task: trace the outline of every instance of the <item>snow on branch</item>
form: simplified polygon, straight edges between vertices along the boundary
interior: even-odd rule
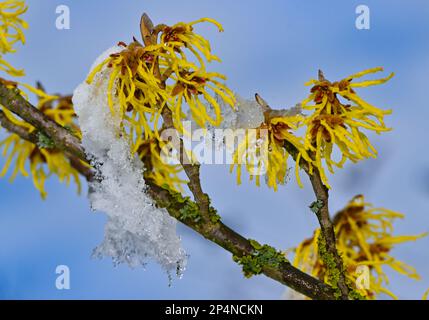
[[[154,260],[169,272],[174,271],[181,272],[184,268],[186,257],[185,253],[181,246],[181,241],[176,232],[176,220],[171,217],[165,209],[157,208],[153,200],[147,193],[147,187],[143,177],[144,166],[141,160],[131,155],[129,141],[121,134],[120,125],[120,119],[116,119],[110,111],[106,95],[110,73],[110,68],[105,68],[97,74],[91,84],[83,83],[74,91],[73,101],[83,135],[82,143],[92,164],[97,172],[97,177],[91,184],[90,198],[92,209],[106,213],[109,219],[105,228],[105,240],[94,251],[94,255],[98,257],[110,256],[115,264],[126,263],[133,267],[144,265],[150,260]],[[111,54],[120,51],[120,47],[113,47],[101,55],[94,64],[94,66]],[[115,108],[120,106],[115,102]]]

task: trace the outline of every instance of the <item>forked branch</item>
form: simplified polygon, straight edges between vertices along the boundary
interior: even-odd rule
[[[151,181],[147,179],[148,191],[156,203],[160,207],[166,208],[170,215],[186,225],[207,239],[217,244],[237,257],[250,256],[254,255],[256,250],[250,241],[227,226],[220,221],[209,221],[197,222],[191,219],[183,219],[181,211],[192,202],[179,194],[173,193],[156,185]],[[21,96],[17,90],[9,89],[4,85],[0,83],[0,104],[14,113],[22,119],[31,124],[38,130],[48,135],[55,143],[55,147],[66,154],[70,159],[79,159],[89,164],[84,151],[79,141],[71,132],[44,115]],[[288,262],[283,262],[275,267],[269,266],[263,266],[262,273],[271,278],[313,299],[335,299],[335,290],[331,287],[294,267]],[[36,143],[34,134],[27,133],[23,128],[11,123],[0,111],[0,124],[9,131],[32,143]],[[87,180],[91,180],[93,173],[86,166],[76,168]]]

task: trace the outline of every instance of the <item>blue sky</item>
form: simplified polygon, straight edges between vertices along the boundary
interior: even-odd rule
[[[364,98],[377,106],[395,111],[386,122],[395,129],[391,133],[370,137],[379,151],[379,158],[354,165],[348,165],[332,177],[331,210],[336,211],[355,195],[362,192],[371,203],[405,213],[407,219],[396,224],[398,233],[413,234],[429,231],[429,152],[427,146],[429,51],[429,3],[423,0],[325,1],[225,1],[102,0],[84,1],[31,0],[26,18],[30,25],[27,35],[27,44],[7,60],[26,69],[25,82],[32,83],[40,79],[50,92],[70,93],[85,77],[94,59],[107,48],[122,40],[127,42],[139,34],[139,19],[142,12],[148,12],[155,22],[173,23],[179,21],[189,21],[208,16],[216,19],[224,25],[225,32],[220,34],[210,26],[201,26],[198,30],[210,39],[215,52],[224,61],[215,68],[227,75],[229,86],[246,98],[258,91],[273,107],[288,107],[303,99],[309,92],[303,83],[316,75],[318,69],[323,69],[327,78],[335,80],[369,67],[384,66],[387,73],[393,71],[397,74],[388,84],[359,91]],[[212,298],[276,299],[281,297],[285,287],[263,277],[245,279],[229,254],[183,226],[178,227],[185,247],[190,256],[187,270],[182,280],[176,280],[169,287],[167,277],[155,263],[145,269],[130,270],[126,265],[115,268],[109,260],[95,260],[90,257],[92,249],[103,240],[104,214],[91,212],[85,195],[77,196],[73,187],[69,188],[52,179],[47,183],[48,201],[42,201],[29,180],[21,177],[12,185],[5,179],[0,180],[0,297],[6,299],[78,298],[159,299],[177,298],[188,299]],[[208,166],[203,169],[204,188],[211,196],[225,222],[246,236],[282,249],[294,246],[310,235],[316,226],[315,218],[307,207],[314,199],[308,183],[300,190],[293,181],[275,193],[264,187],[258,188],[247,181],[241,186],[236,186],[234,178],[224,166]],[[429,286],[429,237],[417,242],[400,246],[394,252],[398,258],[415,266],[423,278],[420,282],[391,273],[390,289],[403,299],[419,299]],[[69,265],[71,272],[71,290],[60,291],[55,288],[55,267],[61,264]],[[367,4],[371,11],[371,30],[355,29],[355,7],[360,4]],[[60,31],[55,28],[56,7],[62,4],[69,5],[71,12],[71,29]]]

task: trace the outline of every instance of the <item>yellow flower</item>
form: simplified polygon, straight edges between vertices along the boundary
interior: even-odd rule
[[[205,68],[204,60],[202,56],[209,62],[214,61],[221,61],[218,57],[212,54],[210,44],[208,40],[194,32],[194,25],[203,22],[208,22],[213,24],[218,27],[219,31],[223,33],[223,28],[221,24],[215,20],[208,18],[203,18],[196,21],[188,23],[180,22],[171,27],[165,26],[162,31],[161,38],[161,43],[165,45],[171,53],[177,53],[186,60],[185,56],[184,49],[188,49],[193,53],[200,63],[201,68]]]
[[[182,108],[184,102],[188,105],[192,116],[195,121],[200,127],[205,128],[207,122],[214,126],[219,126],[222,120],[221,113],[221,108],[217,99],[221,99],[234,108],[235,98],[231,90],[217,80],[215,78],[226,79],[223,75],[216,73],[205,73],[200,70],[196,72],[182,71],[179,78],[172,77],[176,82],[174,86],[171,90],[171,108],[173,112],[175,126],[179,131],[183,131],[182,121],[185,117]],[[215,114],[215,120],[207,113],[207,103],[213,107]],[[201,100],[202,96],[206,103]]]
[[[267,186],[277,191],[279,183],[281,185],[285,184],[289,168],[287,162],[289,155],[285,147],[285,143],[291,143],[298,151],[296,162],[295,173],[298,183],[302,188],[302,184],[299,175],[299,165],[301,158],[307,161],[311,166],[311,159],[304,148],[303,139],[295,136],[289,131],[298,129],[299,124],[304,118],[300,115],[278,115],[274,112],[268,111],[264,113],[265,117],[265,122],[258,128],[247,130],[244,138],[239,144],[233,156],[233,163],[230,168],[231,173],[236,165],[237,167],[237,183],[241,185],[241,165],[244,164],[249,174],[252,181],[255,177],[256,186],[260,186],[260,176],[265,174]]]
[[[10,76],[23,76],[24,74],[23,70],[17,70],[5,60],[1,57],[5,54],[15,52],[14,45],[19,42],[25,44],[25,38],[23,30],[28,27],[27,23],[19,17],[26,12],[27,8],[24,1],[12,0],[0,1],[0,70],[7,72]]]
[[[59,150],[57,150],[47,136],[37,132],[35,128],[29,124],[19,119],[7,109],[0,106],[8,119],[16,125],[22,127],[35,134],[38,140],[38,146],[32,143],[22,139],[17,134],[10,134],[0,142],[0,147],[2,150],[2,156],[7,158],[0,175],[0,177],[5,177],[15,158],[15,167],[10,178],[11,183],[20,172],[25,178],[31,175],[35,187],[40,193],[42,198],[46,198],[45,183],[46,179],[54,175],[58,176],[60,181],[69,184],[73,178],[80,194],[81,185],[78,171],[74,168],[74,164]],[[81,137],[79,129],[74,122],[75,116],[70,96],[62,97],[48,95],[40,89],[33,88],[27,85],[23,85],[40,98],[38,107],[43,113],[63,126],[69,128],[76,136]],[[11,88],[18,84],[12,82],[8,82],[7,86]],[[27,163],[29,166],[29,173],[27,170]],[[21,91],[24,96],[26,96],[25,92]]]
[[[307,117],[305,124],[307,128],[305,139],[305,148],[314,155],[314,164],[319,170],[324,184],[329,187],[328,181],[321,161],[324,160],[329,171],[333,173],[333,166],[341,168],[348,159],[354,162],[371,157],[376,157],[377,151],[371,144],[368,138],[361,130],[365,129],[379,133],[391,130],[384,125],[384,116],[390,114],[390,110],[384,111],[366,102],[357,95],[353,88],[370,86],[384,83],[393,77],[393,73],[386,78],[359,82],[353,82],[353,80],[368,74],[382,71],[382,68],[374,68],[350,76],[338,82],[331,83],[321,75],[320,80],[312,80],[306,85],[312,85],[311,94],[302,104],[304,109],[314,111],[311,115]],[[335,145],[342,153],[342,159],[337,162],[332,159],[332,153]],[[315,105],[309,105],[310,101],[314,101]],[[344,100],[348,101],[347,105]]]
[[[428,291],[427,289],[423,295],[422,300],[427,300],[428,298],[429,292],[429,288]]]
[[[179,192],[183,192],[183,184],[188,182],[179,177],[179,175],[183,170],[182,165],[166,163],[166,159],[162,158],[162,149],[168,147],[165,143],[156,138],[153,138],[148,140],[142,141],[138,147],[137,153],[144,163],[145,165],[145,176],[153,180],[155,184],[161,187],[167,187],[172,190]]]
[[[395,295],[385,287],[390,282],[383,267],[388,266],[399,273],[418,280],[419,276],[414,268],[398,260],[390,254],[391,250],[398,244],[410,241],[414,241],[426,235],[422,234],[414,236],[393,236],[393,221],[399,218],[403,219],[404,215],[384,208],[375,208],[370,204],[365,202],[363,196],[359,195],[352,199],[346,207],[338,213],[334,219],[335,230],[337,239],[337,247],[344,261],[346,274],[350,284],[361,294],[370,299],[375,299],[377,295],[384,293],[396,299]],[[328,281],[328,277],[326,267],[319,256],[318,249],[318,240],[320,233],[320,229],[316,229],[313,237],[302,242],[295,250],[294,266],[324,281]],[[359,266],[367,267],[370,273],[369,288],[356,288],[356,282],[360,274],[356,272]]]
[[[112,114],[119,112],[120,119],[124,121],[123,126],[130,129],[129,135],[134,146],[138,145],[140,140],[152,138],[154,134],[153,129],[153,121],[158,119],[164,105],[168,98],[166,90],[160,86],[161,82],[155,75],[155,61],[160,53],[160,46],[144,47],[136,41],[128,45],[121,43],[119,44],[125,47],[123,51],[111,55],[91,72],[88,78],[88,83],[92,82],[95,75],[102,70],[105,65],[112,70],[110,76],[107,95],[108,101]],[[114,105],[115,99],[117,99],[120,110],[115,110]]]
[[[209,123],[214,126],[219,126],[222,120],[219,99],[233,108],[236,103],[235,97],[230,89],[218,80],[226,80],[225,76],[219,73],[211,72],[207,72],[205,60],[208,62],[215,61],[221,61],[218,57],[212,54],[209,41],[200,35],[194,32],[194,25],[203,22],[208,22],[213,24],[218,27],[219,31],[223,31],[222,25],[215,20],[208,18],[203,18],[196,21],[188,23],[181,22],[171,27],[167,26],[163,27],[160,38],[163,47],[169,54],[170,59],[164,63],[166,69],[174,72],[171,77],[173,83],[170,87],[170,94],[173,98],[170,101],[170,108],[174,115],[174,121],[176,129],[183,133],[184,128],[181,123],[185,116],[182,110],[184,101],[190,109],[193,118],[198,125],[203,128]],[[190,61],[186,54],[187,49],[197,58],[200,65],[198,67]],[[211,105],[215,112],[214,120],[207,111],[207,105]],[[205,103],[200,99],[204,97]]]
[[[165,107],[169,108],[173,115],[174,126],[181,133],[185,132],[181,121],[187,117],[183,109],[186,104],[194,119],[201,127],[205,127],[207,122],[217,126],[221,123],[221,112],[217,97],[233,107],[236,102],[232,91],[218,80],[226,80],[224,75],[213,72],[207,72],[205,68],[204,57],[207,61],[218,60],[211,52],[209,42],[201,36],[193,32],[193,25],[200,22],[208,21],[220,26],[216,21],[206,18],[186,24],[182,22],[170,27],[161,24],[160,35],[160,43],[144,46],[136,40],[129,45],[119,43],[126,48],[117,54],[113,54],[93,70],[86,81],[92,82],[94,76],[106,66],[112,69],[107,96],[111,112],[115,112],[113,105],[116,98],[120,106],[120,116],[123,121],[124,130],[130,137],[134,153],[141,142],[154,137],[159,138],[158,130],[160,117]],[[199,67],[189,59],[185,49],[190,50],[193,55],[202,63]],[[215,111],[215,119],[209,116],[207,104],[211,105]]]

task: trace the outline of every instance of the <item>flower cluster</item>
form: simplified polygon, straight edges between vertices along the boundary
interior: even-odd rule
[[[414,268],[396,259],[391,253],[392,249],[398,244],[410,241],[414,241],[426,235],[424,234],[413,236],[393,236],[393,223],[395,219],[402,219],[405,215],[383,208],[375,208],[370,204],[365,202],[364,197],[360,195],[352,199],[346,207],[335,216],[334,221],[337,243],[337,247],[344,261],[346,275],[351,285],[361,294],[369,299],[374,299],[381,293],[386,294],[396,299],[395,295],[385,287],[390,283],[384,269],[385,265],[391,267],[394,271],[414,279],[419,279],[419,276]],[[326,266],[319,255],[318,244],[320,229],[317,229],[314,233],[313,237],[302,242],[295,250],[294,265],[304,271],[326,282],[328,275]],[[369,269],[369,286],[356,287],[359,274],[360,265]]]
[[[221,61],[218,57],[212,54],[209,41],[194,32],[194,25],[203,22],[208,22],[214,24],[222,32],[223,28],[217,21],[208,18],[204,18],[193,22],[187,23],[180,22],[171,27],[167,26],[163,27],[160,38],[161,43],[168,54],[168,61],[161,62],[170,78],[167,82],[167,90],[170,94],[169,105],[174,115],[173,119],[176,129],[183,132],[182,120],[186,117],[182,110],[185,103],[188,106],[193,119],[200,127],[205,128],[207,123],[215,126],[219,126],[222,120],[221,113],[221,108],[218,99],[232,107],[235,105],[235,98],[232,92],[222,81],[227,79],[224,75],[214,72],[208,72],[206,68],[206,62]],[[199,65],[193,64],[186,54],[189,52],[199,61]],[[213,119],[208,112],[207,105],[211,106],[215,112],[215,116]]]
[[[172,26],[160,25],[153,28],[151,43],[142,44],[135,39],[131,44],[119,43],[123,50],[111,55],[94,68],[88,77],[87,82],[91,83],[96,75],[105,70],[111,70],[107,96],[112,115],[118,116],[121,122],[122,134],[129,138],[132,154],[138,153],[142,157],[150,154],[152,178],[161,185],[165,184],[175,190],[180,189],[179,185],[184,182],[177,176],[181,170],[180,166],[167,164],[161,159],[159,151],[165,143],[160,137],[159,133],[162,128],[164,113],[170,113],[169,119],[179,133],[186,134],[182,121],[188,116],[184,109],[188,108],[193,119],[202,128],[208,124],[218,126],[222,120],[220,103],[225,103],[233,107],[235,103],[235,98],[232,92],[222,81],[226,79],[222,74],[207,71],[205,63],[221,60],[211,53],[210,42],[194,32],[194,25],[201,22],[211,22],[223,31],[219,23],[211,19],[205,18],[189,23],[179,23]],[[211,116],[209,108],[213,108],[215,116]],[[116,111],[115,105],[119,106]]]
[[[333,167],[341,168],[347,160],[355,162],[372,157],[376,157],[377,152],[370,142],[363,130],[368,130],[378,133],[389,131],[384,122],[384,117],[392,112],[382,110],[368,103],[358,96],[354,89],[385,83],[393,77],[393,73],[386,78],[357,82],[352,80],[383,70],[382,68],[373,68],[350,76],[338,82],[330,82],[320,73],[318,80],[311,80],[306,84],[312,86],[310,96],[301,103],[301,107],[300,114],[291,116],[289,110],[273,110],[267,106],[264,112],[265,120],[256,130],[264,129],[268,131],[265,143],[260,143],[268,150],[263,162],[258,160],[255,167],[265,166],[266,170],[267,185],[277,191],[277,184],[283,184],[285,175],[287,171],[287,159],[292,151],[296,164],[296,173],[298,184],[302,186],[298,174],[301,161],[305,163],[307,172],[311,175],[316,167],[326,187],[330,188],[327,176],[325,172],[325,165],[331,173],[334,173]],[[239,165],[244,161],[252,179],[254,174],[255,159],[243,157],[248,151],[246,139],[237,150],[234,159],[235,164]],[[332,154],[337,150],[342,157],[335,162]],[[299,136],[298,130],[302,128],[305,133],[303,137]],[[310,111],[310,114],[303,114],[301,111]],[[240,170],[237,180],[240,184]],[[275,114],[284,114],[279,117]],[[259,177],[256,181],[259,185]]]
[[[38,131],[31,125],[19,119],[7,109],[0,107],[8,119],[17,126],[24,128],[35,137],[37,144],[24,140],[16,134],[8,134],[0,143],[0,147],[2,150],[2,156],[6,157],[6,161],[0,173],[0,177],[5,177],[15,159],[15,166],[11,175],[10,182],[14,180],[19,172],[25,177],[31,176],[35,187],[40,193],[42,198],[46,198],[47,194],[45,188],[45,180],[53,175],[58,176],[59,180],[68,184],[73,179],[77,186],[80,194],[81,187],[79,173],[75,168],[76,163],[71,160],[62,152],[56,149],[52,141],[43,133]],[[75,123],[75,115],[70,96],[54,96],[46,94],[43,90],[34,88],[30,86],[25,86],[39,98],[38,108],[47,116],[61,125],[67,128],[77,136],[81,136],[80,130]],[[7,86],[16,89],[17,84],[9,82]],[[23,96],[27,96],[26,92],[20,90]],[[29,173],[27,170],[27,163],[29,167]],[[82,166],[84,164],[77,160]]]
[[[366,102],[357,95],[353,88],[370,86],[384,83],[393,77],[393,73],[386,78],[359,82],[353,82],[353,80],[368,74],[382,71],[382,68],[374,68],[350,76],[338,82],[330,82],[322,77],[317,80],[312,80],[306,84],[312,86],[310,96],[302,104],[303,108],[314,112],[305,120],[306,129],[305,148],[314,154],[314,165],[318,168],[325,186],[329,186],[322,162],[323,159],[332,174],[334,166],[341,168],[347,159],[354,162],[371,157],[376,157],[377,151],[371,144],[368,138],[361,130],[365,129],[379,133],[391,130],[384,125],[384,116],[390,114],[391,110],[385,111],[377,108]],[[334,146],[338,147],[343,158],[337,162],[332,159]],[[341,101],[341,97],[352,104],[346,104]],[[308,105],[312,100],[315,105]]]
[[[125,49],[118,53],[114,53],[93,70],[89,76],[87,82],[92,83],[94,76],[103,69],[106,64],[111,70],[108,91],[107,93],[108,101],[112,114],[118,113],[120,118],[123,122],[124,129],[128,129],[130,140],[135,142],[133,146],[139,145],[139,141],[154,137],[153,130],[150,123],[158,119],[167,98],[165,90],[161,88],[161,80],[154,75],[155,61],[159,52],[159,46],[149,48],[143,46],[135,40],[132,44],[119,43]],[[120,110],[115,110],[114,105],[117,100]],[[157,121],[153,126],[157,127]]]
[[[24,1],[14,0],[0,1],[0,70],[7,72],[10,76],[23,76],[25,72],[16,69],[1,57],[5,54],[15,52],[14,45],[19,42],[25,43],[25,37],[23,32],[28,26],[27,24],[20,16],[26,12],[27,8]]]

